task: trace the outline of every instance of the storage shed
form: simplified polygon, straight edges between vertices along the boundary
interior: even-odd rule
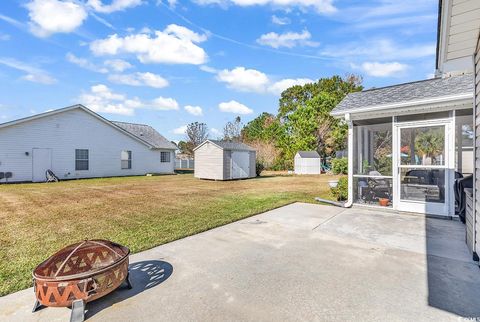
[[[256,159],[256,153],[253,148],[245,144],[237,142],[213,140],[207,140],[194,149],[194,160],[195,158],[194,174],[196,178],[216,180],[225,180],[242,179],[256,177],[256,169],[255,165]]]
[[[299,174],[303,175],[308,174],[321,174],[321,159],[319,154],[315,151],[298,151],[294,158],[294,170],[295,174]]]

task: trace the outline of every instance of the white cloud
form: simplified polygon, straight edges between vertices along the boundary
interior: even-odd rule
[[[386,60],[390,60],[413,59],[427,57],[435,55],[436,51],[436,44],[409,44],[405,46],[400,46],[389,39],[377,39],[373,40],[360,42],[352,42],[344,44],[325,47],[320,54],[331,57],[350,58],[368,60],[372,59],[385,61]]]
[[[50,85],[56,83],[57,81],[56,79],[46,74],[28,74],[23,76],[22,75],[22,79],[32,82],[38,83],[46,85]]]
[[[66,60],[69,62],[79,66],[79,67],[92,71],[102,73],[108,73],[108,69],[97,66],[86,59],[84,58],[78,57],[71,53],[67,53],[66,56]]]
[[[189,113],[196,116],[201,116],[203,113],[202,108],[199,106],[194,106],[188,105],[183,108]]]
[[[114,92],[104,84],[99,84],[91,87],[89,92],[82,93],[77,99],[78,102],[86,106],[96,112],[113,114],[128,115],[130,116],[135,114],[135,109],[167,110],[178,109],[178,104],[174,99],[159,97],[149,101],[142,101],[139,97],[130,98],[123,94]]]
[[[291,20],[287,17],[279,17],[275,15],[274,14],[271,18],[272,23],[278,25],[287,25],[291,23]]]
[[[250,92],[264,92],[266,87],[269,83],[269,79],[267,75],[257,70],[251,69],[247,69],[244,67],[237,67],[231,70],[225,69],[219,72],[216,77],[218,81],[226,83],[227,87],[241,91]]]
[[[362,66],[357,66],[353,64],[352,67],[363,70],[367,75],[377,77],[386,77],[397,76],[404,72],[408,69],[408,65],[395,62],[386,63],[372,62],[365,62],[360,65]]]
[[[6,34],[0,33],[0,41],[7,41],[11,39],[11,36],[8,34]]]
[[[68,33],[73,31],[79,27],[87,17],[87,12],[84,7],[75,1],[43,0],[33,0],[25,5],[29,12],[30,22],[30,29],[32,33],[39,37],[47,37],[55,33]]]
[[[116,72],[122,72],[127,69],[129,69],[133,67],[130,63],[124,60],[118,59],[114,59],[110,60],[106,60],[104,63],[104,65],[108,67],[110,69]]]
[[[295,79],[291,78],[281,79],[275,82],[270,79],[268,75],[260,71],[252,69],[247,69],[244,67],[237,67],[231,70],[225,69],[217,73],[216,79],[221,82],[226,83],[228,88],[243,92],[270,93],[276,95],[278,95],[286,89],[295,85],[302,85],[313,82],[315,81],[308,78],[297,78]]]
[[[178,102],[174,99],[170,98],[158,97],[153,100],[151,104],[151,107],[156,110],[178,110],[179,106]]]
[[[219,104],[219,110],[223,112],[233,113],[243,115],[254,113],[252,109],[234,100],[232,100],[228,102],[223,102]]]
[[[1,20],[10,24],[18,28],[24,28],[25,25],[21,22],[15,19],[5,15],[1,14],[0,15],[0,20]]]
[[[274,83],[268,87],[268,91],[276,95],[280,95],[286,89],[295,85],[300,85],[302,86],[309,83],[313,83],[315,81],[314,80],[306,78],[299,78],[295,79],[283,79]]]
[[[303,30],[302,33],[291,32],[287,32],[282,34],[278,34],[274,32],[267,33],[260,36],[256,41],[260,44],[265,46],[269,46],[276,49],[283,47],[292,48],[298,46],[303,46],[316,47],[320,44],[311,40],[311,34],[307,30]]]
[[[206,65],[202,65],[198,68],[201,70],[205,72],[214,74],[218,73],[218,70],[212,67]]]
[[[139,72],[131,74],[112,74],[107,77],[112,82],[119,84],[134,86],[144,86],[156,88],[163,88],[168,86],[169,82],[164,78],[159,75],[148,72],[144,73]]]
[[[173,134],[182,135],[186,134],[187,126],[188,125],[183,125],[173,130],[172,131]]]
[[[91,87],[90,92],[81,94],[78,98],[78,102],[86,106],[96,112],[113,114],[130,115],[134,115],[134,109],[138,107],[138,99],[130,100],[124,95],[115,93],[109,89],[106,85],[100,84]]]
[[[303,9],[312,8],[318,13],[325,14],[331,14],[337,11],[336,7],[333,4],[334,0],[194,0],[195,3],[202,5],[206,5],[215,4],[223,6],[231,4],[240,6],[244,7],[248,6],[263,5],[270,5],[274,7],[288,9],[294,7]]]
[[[123,53],[128,53],[135,54],[139,61],[143,63],[191,64],[200,65],[206,62],[207,58],[206,52],[196,44],[206,40],[207,36],[196,33],[185,27],[176,25],[169,25],[162,31],[155,31],[154,34],[148,33],[141,33],[120,37],[116,33],[106,38],[93,41],[90,45],[91,51],[96,55],[115,55]]]
[[[142,4],[142,0],[116,0],[108,1],[111,3],[108,5],[103,4],[101,0],[88,0],[87,5],[91,7],[94,10],[101,13],[111,13],[117,11],[121,11],[131,7],[134,7],[139,5]]]
[[[212,128],[209,130],[212,135],[216,137],[220,137],[223,136],[222,132],[219,130],[215,128]]]
[[[29,81],[43,84],[48,85],[56,83],[58,81],[54,77],[50,76],[47,72],[41,69],[11,58],[0,58],[0,64],[4,65],[9,67],[27,73],[21,77],[23,79]]]

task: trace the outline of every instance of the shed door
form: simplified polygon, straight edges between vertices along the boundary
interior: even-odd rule
[[[232,151],[231,157],[232,163],[232,179],[248,178],[249,176],[250,170],[250,166],[249,157],[250,155],[248,151]]]
[[[33,162],[32,171],[32,182],[42,182],[46,181],[46,170],[51,169],[52,164],[51,155],[51,149],[39,148],[34,148],[32,155],[32,164]]]

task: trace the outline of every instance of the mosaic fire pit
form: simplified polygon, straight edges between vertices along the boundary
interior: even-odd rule
[[[89,302],[104,296],[113,291],[126,281],[130,289],[132,287],[129,278],[128,268],[130,251],[127,247],[105,240],[87,240],[63,248],[38,266],[33,272],[34,288],[36,297],[36,301],[33,312],[37,311],[41,306],[64,307],[72,307],[72,321],[83,321],[85,304]]]

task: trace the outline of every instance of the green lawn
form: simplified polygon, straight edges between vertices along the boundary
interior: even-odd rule
[[[0,185],[0,296],[31,286],[31,272],[34,267],[60,248],[83,239],[101,238],[111,240],[128,246],[132,252],[137,252],[222,225],[296,201],[312,202],[315,196],[329,197],[328,181],[332,176],[271,176],[239,181],[218,182],[199,180],[188,174],[170,176],[110,178],[69,181],[54,183]]]

